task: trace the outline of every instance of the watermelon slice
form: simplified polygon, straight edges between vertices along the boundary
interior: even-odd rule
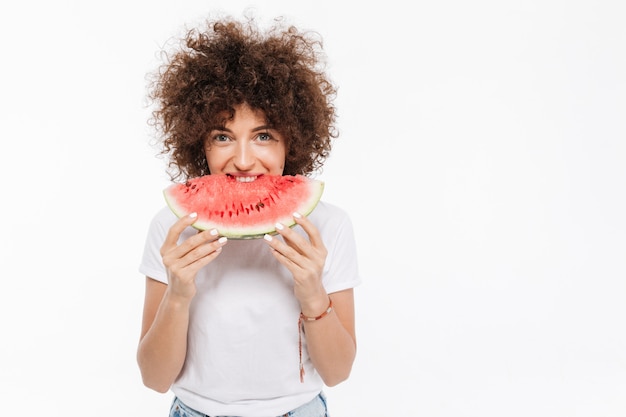
[[[319,201],[324,190],[324,183],[301,175],[291,176],[263,175],[250,182],[240,182],[230,175],[208,175],[191,179],[184,183],[173,184],[163,191],[167,204],[177,217],[181,217],[196,211],[198,217],[193,226],[200,230],[217,229],[220,235],[235,239],[250,239],[262,237],[266,234],[276,234],[275,226],[278,221],[288,227],[295,225],[292,213],[297,212],[305,216],[311,213]]]

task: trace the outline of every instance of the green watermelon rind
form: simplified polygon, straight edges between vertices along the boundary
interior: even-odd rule
[[[211,222],[204,222],[199,220],[192,224],[193,227],[200,231],[212,229],[217,229],[220,236],[228,237],[228,239],[243,240],[257,239],[262,238],[266,235],[276,235],[277,233],[275,226],[277,222],[291,228],[296,225],[292,212],[279,219],[271,224],[255,229],[248,227],[239,228],[235,227],[226,228]],[[312,193],[306,201],[300,204],[296,211],[303,216],[308,216],[317,206],[324,191],[325,183],[319,180],[307,178],[309,182],[308,187],[312,189]],[[174,201],[168,196],[169,186],[163,192],[167,204],[171,211],[179,218],[191,214],[176,205]]]

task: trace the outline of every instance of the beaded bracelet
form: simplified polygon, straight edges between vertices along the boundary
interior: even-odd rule
[[[316,317],[311,317],[305,316],[301,311],[298,321],[299,347],[299,356],[300,378],[300,383],[304,382],[304,373],[305,375],[304,366],[302,360],[302,344],[303,322],[310,322],[319,320],[323,318],[333,311],[333,305],[332,300],[329,296],[329,304],[326,310],[320,315]]]

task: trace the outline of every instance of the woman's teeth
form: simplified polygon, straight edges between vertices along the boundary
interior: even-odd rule
[[[239,182],[251,182],[255,180],[256,180],[257,176],[253,176],[247,177],[237,176],[236,179]]]

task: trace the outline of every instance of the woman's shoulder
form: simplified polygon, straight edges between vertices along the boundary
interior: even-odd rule
[[[163,205],[153,216],[153,221],[159,223],[167,224],[171,225],[178,219],[172,210],[166,205]]]
[[[309,216],[311,218],[319,217],[320,218],[326,218],[330,217],[339,218],[349,218],[347,211],[341,207],[332,203],[322,200],[320,200]]]
[[[152,229],[167,230],[176,222],[178,218],[168,206],[163,206],[154,213],[151,220],[150,227]]]
[[[346,225],[351,226],[351,221],[348,212],[340,206],[321,200],[308,217],[310,220],[320,228],[340,228]]]

